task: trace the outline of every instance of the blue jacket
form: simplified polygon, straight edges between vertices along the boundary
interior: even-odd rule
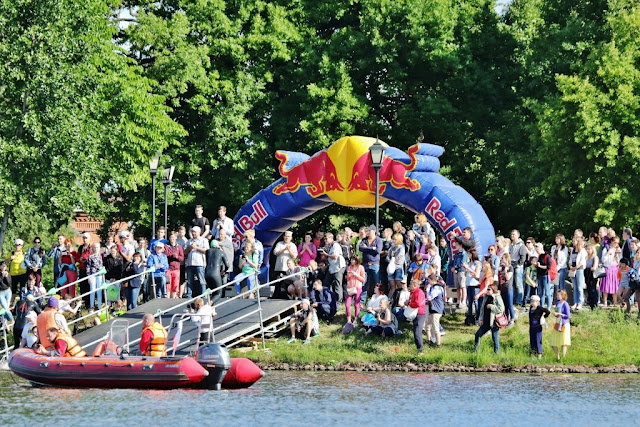
[[[322,294],[314,289],[310,292],[310,299],[312,303],[317,303],[320,305],[330,305],[330,311],[334,313],[337,312],[337,302],[335,298],[333,298],[333,294],[329,288],[323,286]]]
[[[380,254],[382,250],[383,243],[380,237],[376,237],[372,245],[370,247],[368,238],[363,239],[360,244],[359,248],[362,253],[362,264],[365,268],[372,264],[380,264]]]
[[[154,277],[161,277],[165,276],[169,268],[168,260],[167,256],[163,253],[159,254],[154,253],[148,256],[147,263],[147,268],[156,267],[155,271],[153,274]],[[161,265],[161,267],[157,267],[157,265]]]

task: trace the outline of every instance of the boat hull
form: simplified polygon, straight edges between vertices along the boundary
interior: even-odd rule
[[[195,387],[205,379],[209,372],[191,357],[182,358],[130,356],[121,357],[117,356],[83,357],[48,357],[36,354],[33,350],[22,348],[12,352],[9,362],[9,367],[15,374],[36,384],[55,386],[109,388],[126,388],[169,389]]]

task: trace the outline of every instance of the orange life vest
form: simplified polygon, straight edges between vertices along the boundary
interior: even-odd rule
[[[57,314],[57,310],[48,308],[38,315],[36,324],[40,343],[45,349],[53,346],[53,344],[47,337],[46,333],[49,328],[58,326],[55,320],[55,315]]]
[[[85,351],[81,347],[78,343],[73,337],[69,336],[65,333],[59,333],[55,341],[60,340],[67,342],[67,348],[65,353],[62,357],[86,357],[87,355]]]
[[[159,322],[154,322],[153,324],[143,329],[142,334],[147,330],[151,330],[153,337],[150,341],[148,346],[144,353],[145,356],[160,357],[166,355],[166,346],[167,332],[163,326]]]

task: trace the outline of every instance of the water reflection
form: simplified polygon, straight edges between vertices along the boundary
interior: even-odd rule
[[[0,400],[3,412],[3,425],[115,425],[134,420],[136,424],[161,426],[244,425],[290,425],[294,423],[320,425],[388,425],[421,424],[430,421],[442,425],[474,424],[479,425],[515,424],[522,425],[597,425],[633,425],[640,402],[640,375],[562,375],[385,373],[341,372],[296,372],[268,372],[265,378],[249,389],[233,391],[176,390],[172,391],[33,388],[19,378],[17,386],[8,373],[0,373]]]

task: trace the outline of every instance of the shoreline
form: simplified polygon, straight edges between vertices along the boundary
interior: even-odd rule
[[[423,372],[436,373],[440,372],[453,373],[522,373],[535,374],[552,373],[585,374],[636,374],[640,373],[638,366],[632,365],[620,365],[596,367],[592,367],[581,365],[541,365],[529,364],[522,366],[513,366],[491,365],[478,367],[459,364],[449,364],[445,365],[424,363],[339,363],[334,365],[322,364],[271,363],[263,363],[259,361],[254,361],[263,371],[327,371],[350,372]]]

